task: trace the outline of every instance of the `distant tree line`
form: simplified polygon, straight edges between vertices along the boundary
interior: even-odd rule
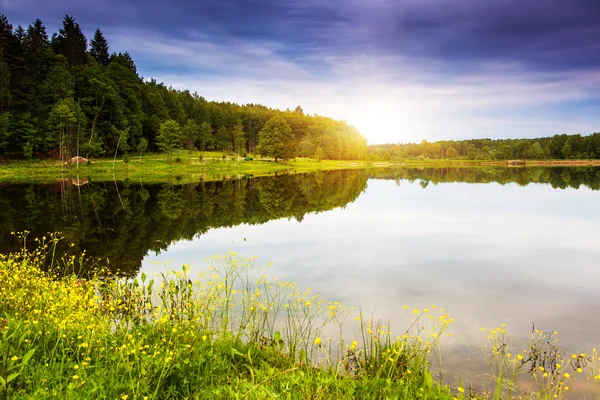
[[[208,101],[196,93],[176,90],[152,79],[146,80],[139,76],[134,61],[128,53],[110,53],[107,41],[98,28],[89,43],[76,20],[67,15],[59,31],[49,36],[39,18],[26,28],[12,26],[5,15],[0,14],[0,156],[32,158],[51,155],[66,158],[76,155],[101,156],[117,153],[157,150],[170,151],[175,148],[214,150],[244,154],[258,151],[264,155],[283,159],[298,156],[331,159],[358,159],[366,157],[366,139],[353,127],[344,122],[316,115],[307,116],[299,105],[294,111],[280,111],[257,104],[238,105],[233,103]]]
[[[410,159],[452,159],[485,160],[536,159],[600,159],[600,133],[595,133],[588,136],[559,134],[550,137],[530,139],[479,139],[456,141],[443,141],[429,142],[425,140],[418,144],[386,144],[369,146],[368,159],[383,161]]]

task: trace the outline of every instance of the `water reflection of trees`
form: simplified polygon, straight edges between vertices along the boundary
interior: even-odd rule
[[[90,256],[110,259],[112,266],[130,274],[137,272],[141,261],[148,252],[164,250],[172,242],[184,239],[189,240],[215,227],[230,227],[242,224],[261,224],[273,219],[290,218],[302,221],[306,213],[321,212],[344,206],[353,201],[366,189],[368,179],[394,179],[398,185],[403,181],[417,182],[425,189],[441,182],[496,183],[505,184],[514,182],[520,185],[540,183],[563,189],[585,187],[600,190],[600,169],[596,168],[429,168],[381,169],[338,171],[197,183],[185,185],[144,185],[139,182],[103,182],[77,186],[68,181],[53,185],[0,185],[0,252],[15,251],[19,246],[9,232],[29,230],[32,237],[41,237],[48,232],[61,231],[67,244],[74,243],[74,251],[86,250]]]
[[[187,185],[143,185],[132,181],[116,185],[112,182],[95,183],[81,188],[66,184],[54,185],[16,185],[4,186],[0,193],[0,252],[15,251],[19,245],[9,232],[29,230],[32,237],[41,237],[48,232],[61,231],[66,243],[74,243],[74,251],[86,250],[91,256],[109,259],[113,267],[130,274],[137,272],[141,261],[148,252],[165,250],[171,242],[185,239],[189,240],[213,227],[229,227],[241,224],[261,224],[273,219],[292,218],[301,221],[306,213],[327,211],[355,200],[366,187],[368,175],[365,171],[336,171],[328,173],[303,174],[209,182]]]
[[[370,177],[380,179],[394,179],[399,185],[403,179],[412,182],[418,180],[424,189],[430,184],[449,182],[480,183],[498,183],[502,184],[515,183],[524,186],[533,183],[548,184],[555,188],[561,189],[586,187],[593,190],[600,190],[600,168],[594,167],[533,167],[529,168],[483,167],[473,168],[389,168],[372,170]]]

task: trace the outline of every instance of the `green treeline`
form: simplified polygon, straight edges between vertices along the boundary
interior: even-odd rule
[[[283,175],[268,177],[206,182],[186,185],[142,185],[133,182],[127,183],[101,182],[79,187],[67,183],[51,185],[0,185],[0,254],[16,251],[20,248],[11,232],[31,231],[30,236],[40,238],[49,232],[60,231],[65,238],[63,242],[74,245],[73,250],[79,252],[86,250],[88,255],[110,260],[112,267],[128,274],[136,274],[143,258],[150,251],[160,252],[176,241],[192,239],[207,232],[210,228],[235,226],[242,224],[261,224],[274,219],[291,218],[301,221],[306,213],[321,212],[344,206],[353,201],[365,190],[368,177],[367,171],[342,170],[325,173]]]
[[[479,139],[456,141],[442,141],[432,142],[424,141],[418,144],[411,143],[405,144],[386,144],[369,146],[368,158],[377,161],[390,161],[410,159],[454,159],[477,160],[554,159],[600,159],[600,133],[595,133],[587,136],[560,134],[545,138],[525,139]]]
[[[108,44],[99,28],[89,43],[78,24],[71,16],[65,16],[62,28],[50,37],[39,18],[26,28],[12,26],[6,16],[0,14],[0,157],[28,158],[50,156],[63,159],[76,155],[99,157],[128,152],[139,153],[149,150],[170,151],[174,148],[180,148],[234,152],[241,155],[259,150],[266,156],[284,159],[297,156],[331,159],[362,159],[367,154],[366,140],[355,128],[343,122],[320,116],[307,116],[299,105],[295,110],[280,111],[256,104],[239,105],[228,102],[211,102],[196,94],[167,87],[153,79],[145,80],[139,76],[134,61],[128,53],[110,53]],[[265,129],[267,122],[273,119],[273,123]]]

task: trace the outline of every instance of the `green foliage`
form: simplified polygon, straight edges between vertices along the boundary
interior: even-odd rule
[[[172,154],[173,149],[180,148],[183,136],[179,124],[173,120],[169,120],[161,124],[159,134],[156,139],[156,143],[158,147],[161,151],[167,151],[169,154],[169,161]]]
[[[76,104],[72,98],[65,98],[55,104],[50,113],[49,120],[50,125],[54,131],[48,136],[52,138],[49,144],[53,147],[58,146],[62,161],[70,159],[76,150],[76,145],[80,142],[81,126],[85,120],[82,112],[78,104]]]
[[[324,156],[323,150],[320,146],[318,147],[317,147],[314,153],[314,157],[317,161],[321,161],[322,160]]]
[[[49,39],[44,24],[38,19],[27,28],[13,28],[6,17],[1,15],[2,44],[0,48],[0,114],[10,113],[10,134],[4,133],[0,140],[0,150],[7,156],[23,156],[24,145],[29,141],[36,154],[52,153],[63,150],[71,155],[77,147],[85,156],[107,156],[135,148],[143,137],[151,150],[164,147],[159,138],[161,125],[168,120],[176,121],[183,129],[182,145],[188,150],[198,146],[201,151],[220,150],[228,153],[234,151],[240,155],[253,152],[259,142],[259,133],[269,119],[280,116],[290,127],[292,133],[285,138],[293,152],[289,157],[301,155],[311,157],[318,146],[322,146],[324,159],[356,159],[366,156],[366,141],[357,130],[344,122],[318,116],[307,116],[299,106],[293,111],[279,111],[255,104],[240,105],[227,102],[209,102],[196,93],[178,91],[152,79],[145,81],[138,75],[135,62],[127,52],[109,55],[109,45],[101,31],[96,29],[88,51],[87,40],[75,19],[65,15],[61,29]],[[65,144],[57,125],[58,106],[66,101],[74,103],[80,110],[71,109],[77,116],[71,127],[62,132],[73,143]],[[27,138],[12,133],[13,125],[30,132]],[[307,144],[306,148],[297,148],[298,142]]]
[[[200,144],[200,151],[204,151],[208,148],[213,148],[215,143],[214,142],[213,131],[210,123],[206,121],[200,125],[198,140]]]
[[[142,154],[147,151],[148,147],[148,142],[145,138],[141,138],[136,148],[136,149],[140,154],[140,162],[141,160]]]
[[[33,147],[30,142],[27,142],[23,147],[23,154],[26,159],[31,160],[33,157]]]
[[[84,140],[83,143],[80,143],[80,152],[85,155],[89,157],[90,156],[98,156],[104,153],[103,145],[98,136],[95,136],[92,141],[88,141]]]
[[[259,133],[259,141],[256,152],[264,156],[270,157],[274,157],[277,163],[278,158],[287,159],[291,158],[293,154],[292,134],[291,129],[287,122],[281,117],[272,117],[265,125]]]
[[[183,134],[182,138],[183,142],[183,148],[190,150],[196,148],[195,144],[199,137],[200,129],[196,121],[192,119],[188,119],[186,124],[183,128]]]
[[[424,141],[418,144],[386,144],[369,146],[367,159],[375,161],[397,161],[409,159],[432,159],[485,160],[507,160],[516,159],[529,160],[552,159],[580,159],[599,158],[600,133],[594,133],[587,136],[562,134],[544,138],[526,139],[476,139],[461,141],[441,141],[432,143]],[[308,138],[300,145],[307,146]]]
[[[70,65],[80,65],[87,62],[87,39],[83,34],[79,25],[73,18],[68,15],[66,15],[63,20],[63,27],[59,29],[59,32],[53,36],[51,44],[53,48],[58,54],[62,54],[66,58]]]
[[[451,158],[451,159],[456,157],[458,154],[457,150],[454,147],[450,146],[449,146],[446,151],[446,157]]]
[[[110,61],[109,48],[108,44],[101,31],[97,29],[92,40],[90,42],[90,48],[89,52],[92,57],[102,65],[107,66]]]
[[[233,131],[233,135],[235,147],[235,151],[238,155],[242,156],[246,156],[246,150],[245,146],[246,142],[245,133],[243,129],[243,125],[239,119],[234,127]]]
[[[225,126],[221,126],[217,131],[215,139],[217,149],[226,153],[231,152],[232,150],[232,145],[230,136],[228,131]]]
[[[0,113],[3,113],[5,108],[9,105],[10,99],[9,85],[10,81],[10,71],[8,65],[4,59],[4,49],[0,47]]]
[[[8,147],[10,138],[12,132],[10,128],[11,114],[10,112],[0,113],[0,151]]]

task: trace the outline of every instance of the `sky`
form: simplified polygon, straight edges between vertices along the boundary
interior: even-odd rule
[[[226,0],[0,0],[0,12],[6,14],[13,25],[27,25],[39,17],[51,33],[58,29],[65,13],[71,15],[79,22],[89,39],[96,28],[102,29],[112,52],[128,51],[134,59],[142,76],[155,79],[175,88],[196,91],[208,100],[257,103],[280,109],[302,107],[306,113],[323,115],[345,120],[359,129],[370,143],[396,143],[475,138],[541,137],[561,133],[590,134],[600,129],[600,0]]]

